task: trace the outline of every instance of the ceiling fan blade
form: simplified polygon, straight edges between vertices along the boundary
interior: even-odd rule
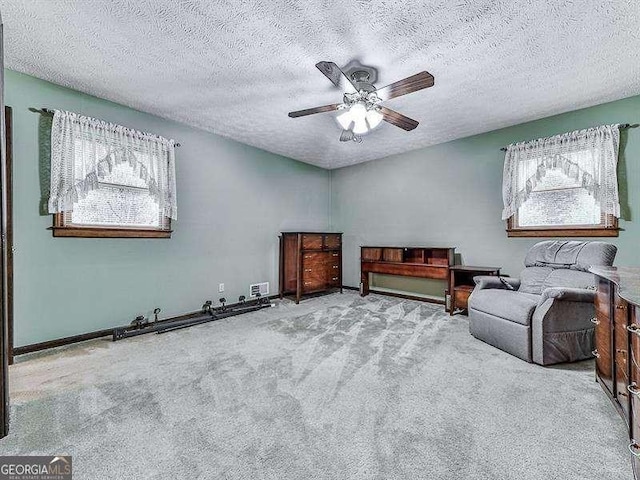
[[[381,107],[380,113],[383,115],[383,120],[407,131],[410,131],[414,129],[418,126],[419,122],[403,115],[399,113],[385,107]]]
[[[345,142],[350,141],[354,139],[354,133],[350,130],[343,130],[340,136],[340,140],[341,142]]]
[[[430,87],[434,85],[434,77],[429,73],[424,71],[393,83],[377,90],[376,92],[379,98],[384,101],[414,92],[423,89]]]
[[[357,91],[357,89],[349,79],[334,62],[321,61],[316,64],[316,66],[335,86],[344,88],[347,93],[353,93]]]
[[[288,114],[289,117],[294,118],[313,114],[333,111],[337,110],[340,104],[332,104],[313,108],[311,108],[298,111],[290,112]]]

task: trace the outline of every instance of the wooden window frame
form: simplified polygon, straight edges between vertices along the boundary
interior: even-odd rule
[[[53,237],[101,238],[170,238],[173,231],[171,228],[171,219],[167,217],[161,217],[161,226],[142,227],[138,226],[128,226],[125,224],[107,225],[91,224],[81,224],[71,223],[71,210],[53,214],[53,225],[48,229],[52,230]],[[117,185],[120,187],[130,187],[127,185]],[[106,185],[115,185],[106,183]]]
[[[619,230],[618,219],[612,215],[601,214],[601,219],[599,224],[578,225],[532,226],[520,227],[518,224],[518,212],[516,209],[516,213],[507,219],[507,224],[506,231],[508,237],[615,237],[619,236]]]
[[[171,238],[171,220],[167,217],[167,229],[160,229],[152,227],[147,228],[141,227],[130,228],[125,226],[104,226],[100,225],[92,226],[91,225],[83,226],[72,224],[67,224],[65,218],[65,212],[53,214],[53,226],[49,228],[51,229],[54,237],[69,237],[92,238]]]
[[[519,227],[517,223],[517,213],[508,219],[506,231],[508,237],[617,237],[619,234],[618,219],[612,215],[607,215],[607,219],[603,214],[599,225],[573,225],[551,226],[529,227]],[[611,226],[605,226],[608,222]]]

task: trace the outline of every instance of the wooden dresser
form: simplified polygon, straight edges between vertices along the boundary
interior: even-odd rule
[[[401,247],[379,246],[361,246],[361,295],[365,296],[370,293],[369,277],[370,273],[415,277],[442,280],[444,293],[449,276],[449,268],[454,264],[455,254],[455,247]],[[423,298],[425,300],[444,304],[444,299]]]
[[[595,334],[596,378],[626,423],[630,439],[629,447],[635,479],[640,479],[640,268],[622,267],[593,267],[589,270],[597,276],[597,291],[595,301],[596,316],[592,320],[595,324]]]
[[[294,294],[296,303],[298,303],[303,294],[315,293],[337,288],[342,292],[342,233],[328,232],[282,232],[280,238],[280,280],[279,291],[281,299],[284,295]]]

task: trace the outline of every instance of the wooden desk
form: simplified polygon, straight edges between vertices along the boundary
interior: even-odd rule
[[[475,285],[472,277],[486,275],[499,276],[501,267],[472,266],[462,265],[455,265],[450,267],[449,272],[449,281],[447,295],[449,295],[450,300],[448,308],[450,315],[453,315],[457,309],[464,310],[468,309],[468,299]]]
[[[447,281],[449,277],[449,268],[454,262],[455,247],[401,247],[379,246],[361,246],[361,295],[366,296],[370,293],[369,280],[369,273],[373,273],[434,279]]]

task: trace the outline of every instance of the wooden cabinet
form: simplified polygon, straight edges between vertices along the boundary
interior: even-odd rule
[[[592,267],[590,271],[597,276],[597,292],[595,298],[595,307],[596,315],[592,320],[595,324],[595,335],[596,377],[606,394],[610,397],[619,413],[626,423],[630,437],[629,450],[633,466],[635,479],[639,479],[640,464],[640,268],[610,267]]]
[[[342,289],[342,233],[310,232],[282,232],[280,238],[280,297],[293,294],[297,304],[304,294],[314,293],[336,288]]]
[[[630,372],[629,384],[626,389],[629,393],[631,414],[631,423],[630,434],[631,442],[629,448],[632,454],[633,468],[636,478],[639,478],[640,468],[640,364],[640,307],[633,305],[631,311],[630,324],[628,329],[630,338],[629,354]]]
[[[597,290],[595,298],[595,308],[596,316],[592,320],[595,324],[595,340],[596,350],[593,352],[596,357],[596,376],[608,395],[613,396],[614,389],[613,360],[612,352],[613,350],[613,325],[611,319],[612,294],[610,281],[599,277],[597,284]]]
[[[361,251],[361,295],[365,296],[370,292],[369,279],[370,273],[426,278],[447,281],[449,277],[449,267],[454,264],[455,248],[449,247],[420,247],[362,246]],[[426,300],[444,304],[443,300],[425,298]]]
[[[629,306],[627,302],[619,296],[616,286],[616,293],[613,298],[614,330],[614,356],[613,361],[615,372],[615,395],[618,403],[622,411],[622,415],[627,424],[630,425],[630,402],[628,390],[629,380],[629,337],[627,328],[629,325],[629,319],[628,314]]]

